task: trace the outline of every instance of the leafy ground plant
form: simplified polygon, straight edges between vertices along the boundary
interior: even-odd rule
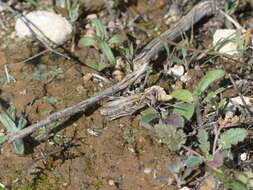
[[[115,65],[116,61],[115,57],[110,46],[113,44],[118,44],[122,42],[122,40],[120,36],[119,35],[115,35],[111,37],[111,38],[107,40],[106,37],[106,31],[103,25],[99,19],[95,18],[90,21],[95,25],[96,29],[96,34],[92,37],[88,36],[84,36],[84,37],[80,39],[79,44],[85,46],[98,46],[106,57],[111,65]],[[98,63],[92,62],[87,62],[86,64],[96,70],[100,71],[109,66],[107,65],[109,64],[102,63],[96,64]]]
[[[164,113],[160,115],[155,109],[150,108],[144,112],[140,122],[141,125],[150,130],[158,136],[162,143],[168,146],[169,150],[174,151],[178,151],[183,148],[191,154],[186,160],[178,159],[175,164],[172,165],[168,168],[175,178],[176,182],[179,187],[186,184],[186,180],[196,168],[205,166],[207,173],[210,173],[221,181],[227,186],[236,190],[243,189],[247,189],[251,184],[247,184],[246,181],[249,180],[252,173],[247,173],[243,172],[237,175],[236,176],[236,180],[232,180],[225,175],[226,162],[233,160],[231,149],[233,145],[235,145],[243,141],[247,137],[248,133],[246,129],[236,128],[227,129],[225,125],[220,124],[214,125],[214,129],[209,132],[202,128],[196,129],[197,135],[193,135],[198,140],[193,147],[198,147],[197,151],[188,144],[194,145],[194,142],[188,142],[188,136],[183,129],[185,124],[184,119],[190,120],[195,112],[196,107],[201,106],[200,100],[204,101],[210,100],[224,90],[221,88],[211,92],[203,99],[203,94],[210,85],[215,81],[223,77],[225,73],[221,70],[214,70],[207,73],[201,80],[193,92],[184,89],[173,91],[171,95],[177,99],[185,102],[178,105],[172,111],[165,114]]]
[[[77,0],[56,0],[55,3],[55,9],[57,9],[60,13],[66,13],[66,15],[64,14],[64,16],[68,17],[71,23],[73,23],[77,21],[80,17],[82,13],[82,10],[85,4],[89,3],[90,0],[87,0],[84,2]]]
[[[13,133],[21,130],[26,126],[27,122],[27,121],[22,115],[19,117],[16,116],[16,109],[12,104],[9,109],[6,111],[5,112],[2,108],[0,114],[0,120],[2,123],[6,128],[8,132],[9,133]],[[22,156],[25,152],[25,149],[23,139],[18,139],[13,142],[14,147],[18,154],[22,154]],[[0,144],[2,144],[8,140],[7,136],[4,136],[0,137]]]
[[[217,80],[221,78],[225,75],[225,72],[222,70],[215,70],[208,72],[201,80],[197,86],[197,88],[192,92],[188,91],[190,90],[182,89],[176,90],[171,93],[171,96],[178,100],[185,102],[186,103],[181,103],[177,105],[173,112],[179,114],[183,116],[188,120],[190,120],[192,117],[195,111],[195,110],[199,108],[199,103],[202,95],[211,84]]]

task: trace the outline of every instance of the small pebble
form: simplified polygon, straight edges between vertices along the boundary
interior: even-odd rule
[[[168,74],[171,75],[178,76],[179,77],[183,76],[184,72],[184,67],[181,65],[174,65],[176,66],[172,67],[168,70]]]
[[[144,171],[145,174],[150,174],[152,171],[152,169],[150,168],[145,168]]]
[[[95,14],[90,14],[89,16],[88,14],[86,18],[88,19],[92,19],[97,18],[97,15]]]
[[[93,130],[89,128],[88,130],[87,128],[87,131],[90,135],[95,136],[99,136],[99,134]]]
[[[110,186],[114,186],[115,184],[114,180],[110,179],[108,182],[108,183]]]
[[[133,153],[135,153],[135,150],[133,148],[129,147],[128,146],[128,150]]]
[[[243,153],[240,155],[240,159],[243,161],[246,161],[247,159],[247,153]]]
[[[180,82],[181,80],[184,84],[185,83],[191,80],[191,77],[189,76],[188,75],[187,73],[185,74],[180,77]]]
[[[191,190],[191,189],[187,187],[184,187],[179,190]]]

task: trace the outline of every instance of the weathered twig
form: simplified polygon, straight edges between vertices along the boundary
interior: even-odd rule
[[[52,114],[45,119],[38,122],[18,132],[14,133],[8,135],[9,139],[9,142],[16,140],[14,139],[22,138],[26,136],[31,133],[37,129],[50,123],[53,121],[69,116],[81,111],[85,111],[89,106],[95,103],[108,96],[118,92],[126,88],[143,74],[147,71],[146,70],[148,64],[146,62],[138,71],[134,72],[127,76],[121,81],[115,85],[107,89],[103,92],[100,94],[96,96],[81,102],[73,106],[60,111]]]
[[[215,2],[213,0],[202,2],[197,5],[172,28],[166,31],[160,36],[152,41],[135,57],[134,61],[135,72],[132,73],[126,76],[123,80],[96,96],[81,102],[73,106],[55,113],[49,116],[45,119],[38,122],[18,132],[14,133],[8,135],[9,143],[19,138],[23,138],[37,129],[50,123],[61,118],[72,115],[78,112],[86,110],[89,106],[99,101],[104,98],[120,91],[126,88],[142,75],[146,72],[148,64],[151,60],[163,47],[163,42],[161,39],[175,40],[183,32],[187,30],[195,23],[199,21],[202,17],[208,16],[212,14],[216,8]]]

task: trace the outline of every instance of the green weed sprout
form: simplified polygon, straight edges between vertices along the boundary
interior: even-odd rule
[[[6,112],[2,110],[0,113],[0,120],[2,123],[6,128],[9,134],[20,131],[21,130],[26,126],[27,122],[27,121],[22,115],[19,117],[16,116],[16,108],[12,105]],[[24,143],[22,138],[18,139],[13,142],[14,147],[18,154],[19,154],[23,155],[25,152]],[[0,144],[1,144],[5,143],[8,139],[8,137],[7,136],[4,136],[0,137]]]
[[[221,78],[225,75],[225,72],[222,70],[214,70],[209,72],[202,78],[202,79],[199,83],[196,89],[192,92],[188,91],[190,90],[182,89],[176,90],[171,93],[171,96],[174,97],[174,98],[185,102],[185,103],[178,104],[176,108],[172,111],[175,113],[179,114],[183,116],[188,120],[190,120],[192,117],[195,111],[195,110],[199,105],[199,100],[204,91],[215,81]],[[221,91],[217,91],[217,93],[219,92]]]
[[[29,3],[30,3],[34,6],[39,9],[46,9],[46,7],[37,2],[39,1],[36,0],[24,0]]]
[[[84,36],[84,37],[80,39],[79,44],[85,46],[98,46],[102,51],[108,60],[110,64],[115,65],[116,61],[115,57],[110,46],[113,44],[118,44],[122,42],[122,40],[120,36],[119,35],[115,35],[111,37],[111,38],[107,40],[106,37],[106,33],[105,29],[100,20],[95,18],[96,19],[91,19],[91,22],[95,25],[96,29],[96,33],[94,37]],[[98,68],[97,67],[94,69],[99,70],[103,70],[104,68],[108,66],[108,65],[105,64]],[[92,65],[87,65],[90,66],[93,68],[95,67]]]
[[[76,22],[79,18],[81,14],[81,10],[84,5],[90,1],[82,2],[78,1],[80,0],[56,0],[56,6],[61,8],[62,9],[66,10],[67,15],[71,23],[72,23]]]

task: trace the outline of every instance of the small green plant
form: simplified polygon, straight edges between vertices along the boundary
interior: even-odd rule
[[[42,97],[42,100],[52,105],[59,105],[64,103],[65,102],[61,100],[57,97],[52,97],[54,96],[51,97],[46,96]]]
[[[233,3],[225,1],[224,8],[224,12],[229,15],[232,15],[236,10],[239,4],[239,1],[237,0],[235,1],[231,2]],[[224,22],[226,27],[229,28],[233,25],[232,24],[225,16],[224,18]]]
[[[46,7],[39,3],[38,2],[37,0],[24,0],[28,3],[30,3],[35,7],[39,9],[46,9]]]
[[[56,66],[50,66],[51,71],[46,72],[46,65],[42,64],[40,64],[35,67],[34,72],[32,76],[33,81],[34,80],[38,80],[47,79],[50,77],[55,77],[63,73],[62,69],[60,67]]]
[[[192,92],[188,91],[190,90],[182,89],[176,90],[171,93],[171,96],[178,100],[184,101],[186,103],[181,103],[177,105],[176,104],[176,108],[174,108],[173,112],[179,114],[183,116],[189,121],[192,117],[195,111],[200,105],[200,100],[202,95],[211,84],[215,81],[223,77],[225,73],[223,70],[214,70],[209,72],[202,78],[202,79],[197,86],[197,88]],[[212,94],[216,94],[220,92],[220,90],[219,90],[215,92],[217,93],[212,92]]]
[[[1,84],[5,84],[9,83],[13,81],[15,82],[15,78],[13,76],[9,75],[9,78],[6,76],[0,78],[0,82]]]
[[[253,180],[251,179],[252,173],[241,172],[235,176],[236,180],[232,180],[225,174],[226,162],[229,160],[233,160],[231,150],[232,146],[241,142],[247,137],[248,133],[246,129],[236,128],[227,129],[225,125],[215,125],[213,130],[209,133],[204,129],[196,129],[197,134],[195,135],[197,140],[193,144],[198,145],[198,150],[193,150],[189,145],[185,146],[188,136],[183,130],[185,124],[183,117],[188,120],[191,119],[197,107],[201,106],[200,101],[205,102],[212,102],[218,110],[224,103],[223,98],[219,103],[215,103],[214,98],[225,89],[221,88],[214,91],[209,92],[205,98],[203,98],[203,94],[212,83],[225,75],[224,71],[220,70],[214,70],[207,73],[201,80],[193,92],[183,89],[174,91],[170,94],[175,98],[186,103],[177,104],[173,110],[159,114],[154,108],[150,108],[144,111],[140,121],[140,125],[153,132],[160,138],[162,143],[166,145],[172,151],[177,151],[183,148],[184,149],[191,153],[186,160],[179,159],[173,164],[169,166],[169,170],[175,178],[178,186],[188,183],[185,180],[195,171],[197,167],[205,166],[206,172],[210,173],[221,181],[227,186],[233,189],[239,190],[240,189],[247,189],[253,187]]]
[[[186,136],[183,131],[184,123],[182,116],[188,120],[192,118],[196,108],[197,110],[200,105],[200,100],[202,95],[211,84],[215,81],[221,78],[225,74],[223,70],[215,70],[208,72],[202,79],[193,93],[188,90],[184,89],[176,90],[171,93],[171,96],[177,99],[186,102],[177,104],[175,108],[172,111],[168,118],[164,117],[160,118],[160,116],[154,109],[150,109],[146,111],[140,121],[140,124],[146,128],[154,132],[162,141],[164,143],[169,147],[169,149],[174,151],[179,150],[186,141]],[[211,99],[222,90],[219,90],[208,94],[209,99]],[[158,120],[158,124],[153,123],[153,126],[151,123],[156,120]]]
[[[57,10],[60,9],[59,11],[65,13],[64,16],[68,17],[68,18],[72,24],[73,23],[77,21],[82,13],[82,8],[83,8],[85,4],[89,2],[89,0],[87,0],[84,2],[83,2],[79,0],[56,0],[55,2],[55,6]]]
[[[115,35],[110,38],[111,39],[106,39],[106,32],[104,27],[100,20],[95,18],[96,19],[91,19],[91,22],[94,24],[96,28],[96,32],[95,36],[92,37],[86,36],[80,39],[79,44],[85,46],[98,46],[106,57],[111,65],[115,65],[116,61],[115,57],[110,46],[113,44],[118,44],[122,42],[122,40],[120,36],[119,35]],[[92,64],[87,65],[99,71],[100,71],[104,69],[104,68],[108,66],[109,65],[104,63],[100,63],[97,65],[96,63],[92,62]]]
[[[139,131],[136,129],[125,129],[123,133],[124,133],[123,139],[124,138],[127,142],[127,143],[131,144],[135,142],[136,138],[135,135],[136,137],[136,133]]]
[[[6,128],[9,134],[14,133],[21,130],[26,126],[27,122],[27,121],[22,115],[19,117],[16,116],[16,109],[12,104],[9,109],[5,112],[2,108],[0,114],[0,120],[2,123]],[[22,154],[22,156],[25,152],[24,144],[23,139],[22,140],[21,138],[14,141],[13,144],[18,154]],[[8,139],[8,137],[7,136],[4,136],[0,137],[0,144],[1,144],[5,143]]]

